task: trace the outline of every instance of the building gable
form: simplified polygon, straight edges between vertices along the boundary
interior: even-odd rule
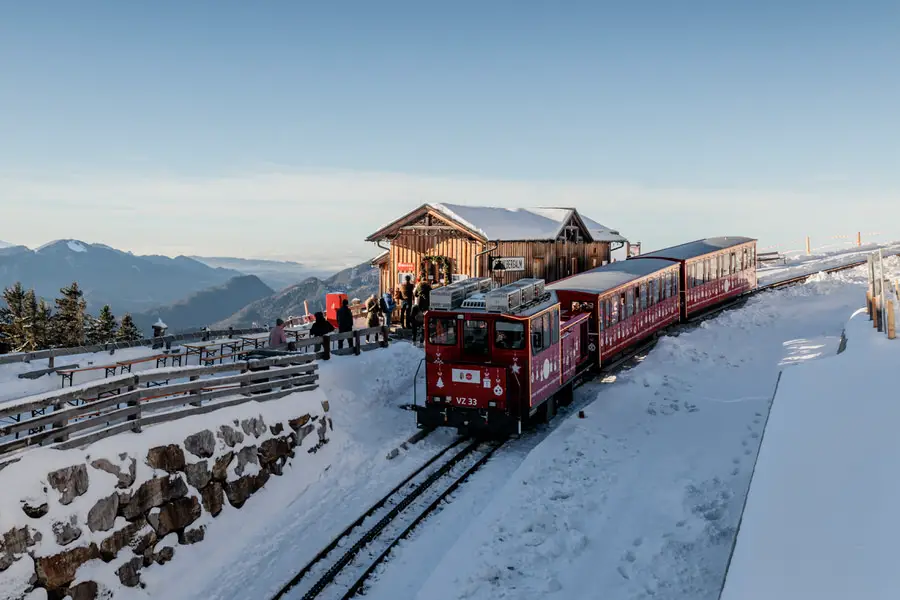
[[[479,241],[488,241],[477,231],[472,229],[466,224],[453,219],[446,214],[435,209],[430,204],[425,204],[380,229],[365,239],[374,242],[392,239],[403,233],[419,233],[423,235],[431,235],[442,234],[452,236],[460,236]]]

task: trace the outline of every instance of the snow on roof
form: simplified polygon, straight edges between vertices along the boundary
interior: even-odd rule
[[[389,256],[389,250],[385,250],[370,261],[370,264],[374,265],[380,263],[378,262],[382,262],[385,258]]]
[[[618,231],[615,231],[583,215],[580,215],[587,228],[588,228],[594,240],[598,242],[627,242],[626,238],[620,235]]]
[[[641,257],[662,257],[681,260],[692,258],[735,246],[748,242],[756,241],[754,238],[734,236],[724,236],[720,237],[712,237],[694,241],[671,247],[642,254]]]
[[[551,240],[556,238],[575,210],[566,208],[511,208],[469,206],[443,203],[428,205],[489,240],[519,241]]]
[[[167,328],[168,326],[163,322],[161,318],[158,318],[157,322],[153,325],[154,327]]]
[[[560,280],[546,286],[549,290],[567,290],[594,293],[601,293],[615,288],[629,282],[662,270],[673,267],[676,263],[660,259],[649,259],[637,261],[620,261],[596,268],[589,271]]]

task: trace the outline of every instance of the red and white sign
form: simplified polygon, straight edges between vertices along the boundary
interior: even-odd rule
[[[477,385],[481,384],[481,370],[461,369],[453,368],[451,377],[453,382],[462,383],[468,383]]]
[[[398,271],[403,272],[415,272],[415,267],[414,263],[399,262],[397,266]]]

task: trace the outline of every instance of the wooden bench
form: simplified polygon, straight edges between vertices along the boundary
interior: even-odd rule
[[[773,252],[757,253],[757,266],[761,263],[777,262],[781,262],[782,264],[786,264],[786,257],[778,252]]]
[[[66,387],[66,381],[68,381],[70,388],[73,384],[73,377],[75,373],[94,371],[103,369],[105,372],[104,376],[105,378],[116,375],[118,364],[111,365],[102,365],[82,368],[57,370],[57,374],[61,375],[62,381],[62,387]]]
[[[231,358],[233,362],[236,361],[250,353],[250,351],[241,350],[227,354],[221,354],[215,357],[215,355],[200,359],[202,364],[205,366],[211,366],[217,361],[224,365],[224,359]]]

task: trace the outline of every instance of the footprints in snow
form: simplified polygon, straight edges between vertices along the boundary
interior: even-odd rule
[[[756,412],[754,416],[753,423],[746,426],[749,433],[741,441],[744,456],[751,456],[753,453],[751,446],[751,440],[759,440],[761,434],[758,430],[762,422],[763,413]],[[740,472],[741,457],[736,457],[731,460],[735,466],[731,472],[731,476],[737,476]],[[758,442],[752,445],[758,449]]]

